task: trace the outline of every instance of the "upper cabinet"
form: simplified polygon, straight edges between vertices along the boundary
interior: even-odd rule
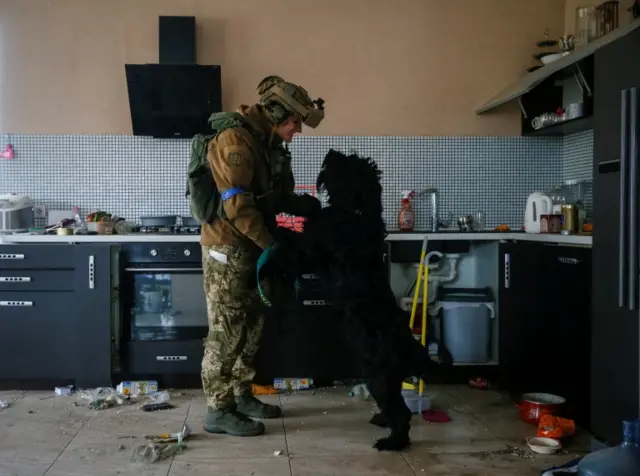
[[[476,109],[476,114],[482,114],[513,100],[518,101],[522,112],[522,135],[562,135],[592,128],[591,120],[593,108],[594,85],[593,54],[599,49],[625,36],[640,27],[640,19],[627,25],[622,26],[586,45],[577,48],[559,59],[523,76]],[[554,114],[558,108],[564,106],[567,112],[565,120],[557,122],[549,121],[545,122],[545,114]],[[569,103],[576,105],[568,108]]]

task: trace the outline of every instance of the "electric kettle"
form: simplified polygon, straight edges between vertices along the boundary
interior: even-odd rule
[[[540,219],[542,215],[547,215],[552,214],[553,203],[551,198],[547,195],[541,192],[534,192],[527,199],[524,224],[525,232],[530,233],[540,233]]]

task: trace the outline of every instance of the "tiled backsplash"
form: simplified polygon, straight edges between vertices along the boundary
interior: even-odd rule
[[[563,163],[562,170],[562,180],[584,180],[589,181],[585,184],[584,195],[585,207],[589,216],[591,214],[593,197],[592,192],[593,164],[593,131],[589,130],[564,137],[562,148]]]
[[[526,199],[532,191],[548,189],[557,183],[577,159],[567,152],[567,141],[560,138],[534,137],[322,137],[302,136],[291,144],[294,172],[298,185],[313,185],[323,158],[329,148],[371,157],[376,160],[383,171],[385,218],[390,229],[396,228],[402,190],[417,190],[435,186],[439,191],[441,217],[445,219],[449,211],[455,216],[483,211],[489,227],[504,222],[515,228],[521,227]],[[126,136],[28,135],[10,135],[15,152],[15,159],[0,161],[0,193],[11,192],[28,195],[49,209],[71,209],[76,204],[85,212],[98,208],[132,219],[145,215],[188,214],[188,206],[184,196],[186,167],[189,153],[189,140],[165,140]],[[426,199],[417,199],[414,205],[416,216],[416,230],[430,227],[430,208]]]

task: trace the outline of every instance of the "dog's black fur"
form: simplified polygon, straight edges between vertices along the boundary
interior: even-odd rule
[[[271,272],[290,284],[302,272],[311,268],[325,285],[332,313],[337,314],[356,356],[361,360],[362,368],[370,392],[381,411],[373,417],[369,423],[390,429],[390,435],[377,441],[373,447],[381,451],[399,451],[410,444],[409,434],[411,414],[401,394],[402,381],[413,376],[424,376],[440,366],[431,360],[426,349],[414,338],[409,327],[409,314],[399,308],[388,282],[384,261],[386,230],[382,215],[382,188],[380,183],[381,173],[373,160],[330,150],[326,156],[317,180],[317,189],[328,194],[328,205],[306,220],[303,233],[284,232],[278,237],[281,245],[273,259]],[[440,358],[446,363],[451,363],[451,355],[444,348]],[[272,302],[277,302],[280,298],[274,295]]]

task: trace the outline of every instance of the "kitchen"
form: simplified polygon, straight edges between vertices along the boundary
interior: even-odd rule
[[[3,70],[8,69],[0,99],[0,148],[6,147],[0,165],[0,191],[32,197],[37,215],[31,229],[50,225],[49,212],[58,210],[72,219],[75,205],[83,218],[98,208],[126,218],[113,235],[66,236],[30,234],[0,234],[2,256],[24,256],[0,262],[7,279],[0,284],[3,303],[32,302],[32,306],[2,306],[3,315],[16,315],[2,330],[1,360],[15,362],[0,372],[7,381],[51,377],[45,388],[70,383],[82,388],[116,385],[121,379],[157,378],[168,388],[189,377],[197,384],[206,313],[199,278],[201,272],[197,228],[182,225],[190,210],[184,195],[184,178],[190,143],[188,138],[154,138],[136,134],[132,126],[124,64],[162,63],[162,39],[158,37],[158,18],[167,15],[195,15],[198,64],[220,64],[223,108],[228,110],[253,97],[253,88],[265,69],[281,70],[327,100],[328,118],[318,130],[306,132],[291,144],[296,182],[303,191],[312,191],[321,158],[329,147],[373,157],[383,169],[384,216],[389,228],[389,281],[399,299],[410,299],[423,237],[428,234],[429,250],[443,253],[441,287],[491,289],[495,313],[489,321],[488,355],[479,362],[457,362],[449,378],[458,385],[480,374],[515,395],[530,391],[560,394],[573,404],[576,421],[613,445],[620,441],[622,419],[639,417],[638,363],[623,369],[605,366],[638,351],[638,322],[632,323],[633,291],[619,313],[626,327],[601,322],[597,317],[612,311],[611,296],[618,297],[617,260],[637,262],[627,240],[622,247],[602,230],[618,230],[621,166],[615,156],[619,150],[620,91],[640,84],[624,56],[639,41],[629,2],[620,2],[618,28],[535,71],[537,82],[516,82],[531,65],[541,66],[540,48],[555,51],[559,48],[535,45],[575,32],[577,6],[572,2],[493,2],[492,7],[424,6],[407,0],[402,13],[379,2],[355,37],[349,18],[362,14],[363,3],[317,9],[317,21],[328,22],[359,51],[381,43],[367,28],[378,28],[390,41],[379,55],[345,56],[339,41],[320,40],[326,29],[307,24],[297,52],[315,55],[314,63],[296,69],[261,44],[239,59],[239,45],[257,41],[258,32],[239,31],[252,13],[249,5],[235,10],[225,1],[218,18],[201,5],[189,11],[146,6],[152,13],[118,3],[119,7],[53,2],[29,17],[14,1],[0,7],[14,21],[3,23]],[[341,345],[326,324],[307,319],[285,337],[270,329],[257,370],[265,383],[277,376],[313,376],[320,383],[354,376],[345,361],[348,349],[327,353],[326,348]],[[592,235],[579,222],[565,233],[523,233],[528,196],[544,191],[557,206],[579,202],[586,216],[573,218],[596,227]],[[87,45],[45,29],[46,48],[15,30],[28,19],[30,26],[46,20],[71,23],[74,35],[84,35]],[[38,90],[36,101],[29,98],[39,83],[23,60],[25,55],[53,70],[48,90]],[[414,230],[399,232],[398,215],[405,190],[413,190]],[[619,281],[632,291],[638,275],[630,265]],[[361,82],[356,88],[334,78],[337,67]],[[468,215],[477,219],[469,232],[459,230],[457,218]],[[548,339],[565,343],[552,354],[538,355]],[[618,69],[628,83],[609,84],[605,74]],[[461,28],[478,43],[471,48],[453,34]],[[391,53],[399,48],[424,58],[424,64]],[[400,24],[409,37],[396,40],[389,35]],[[575,101],[585,105],[576,117],[567,115]],[[90,16],[104,17],[105,25],[79,21]],[[621,395],[617,406],[604,403],[615,393]],[[405,106],[419,102],[436,114]],[[48,314],[37,313],[41,299],[46,299]],[[122,51],[111,47],[114,37],[124,41]],[[35,325],[46,331],[40,336],[26,332]],[[145,227],[144,217],[166,220]],[[429,187],[438,191],[431,197],[418,194]],[[51,316],[61,316],[65,325],[51,323]],[[562,119],[556,112],[558,105],[567,107]],[[429,16],[449,19],[439,26]],[[281,48],[286,38],[277,38],[273,48]],[[604,134],[617,142],[613,145],[599,138]],[[622,236],[635,231],[632,220]],[[41,103],[37,112],[24,104]],[[369,74],[381,66],[389,73]],[[434,52],[422,44],[440,44]],[[536,129],[534,118],[548,123]],[[433,214],[441,225],[433,232]],[[71,78],[61,71],[81,71]],[[143,324],[156,319],[163,327]],[[286,15],[297,18],[299,6]],[[454,277],[444,279],[452,265]],[[582,325],[591,314],[592,325]]]

